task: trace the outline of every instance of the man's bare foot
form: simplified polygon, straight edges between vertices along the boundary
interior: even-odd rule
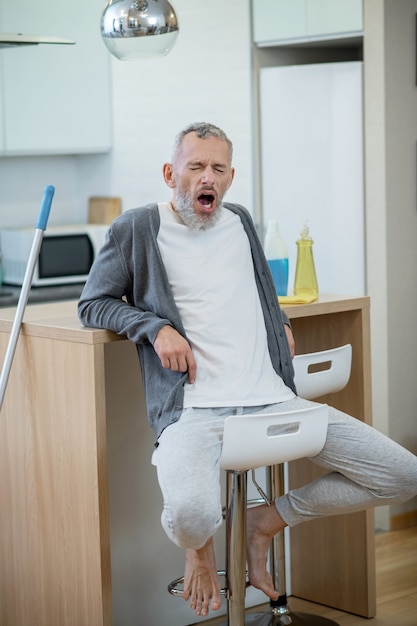
[[[277,511],[274,505],[269,506],[265,504],[260,506],[248,509],[247,514],[247,557],[249,581],[253,586],[261,590],[272,600],[277,600],[279,596],[278,592],[274,589],[273,580],[266,568],[267,559],[269,547],[273,537],[278,532],[284,529],[286,525]]]
[[[211,538],[207,542],[203,548],[196,550],[190,549],[186,549],[185,564],[184,587],[182,596],[186,601],[190,600],[190,606],[198,616],[204,616],[208,615],[209,609],[218,610],[221,606],[220,586],[216,569],[213,539]]]

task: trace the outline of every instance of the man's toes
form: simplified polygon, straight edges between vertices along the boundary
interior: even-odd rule
[[[199,597],[197,601],[195,613],[198,615],[201,616],[206,616],[208,613],[208,601],[204,598],[206,597]]]
[[[222,602],[220,596],[219,598],[215,597],[217,598],[213,598],[211,602],[211,609],[214,610],[218,610],[221,606]]]
[[[271,592],[267,594],[270,598],[270,599],[274,601],[278,600],[279,596],[279,594],[275,589],[271,589]]]

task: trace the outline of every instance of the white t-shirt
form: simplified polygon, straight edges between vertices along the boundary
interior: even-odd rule
[[[267,345],[266,329],[254,276],[254,271],[249,242],[239,216],[222,207],[220,217],[215,226],[207,230],[195,231],[184,225],[169,203],[159,203],[161,224],[157,240],[175,299],[197,364],[197,371],[195,384],[185,384],[184,407],[254,406],[279,402],[290,399],[295,396],[273,369]]]

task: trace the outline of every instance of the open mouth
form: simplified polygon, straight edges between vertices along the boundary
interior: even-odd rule
[[[213,206],[215,199],[214,195],[212,194],[201,194],[198,198],[198,200],[201,206],[206,210],[210,210]]]

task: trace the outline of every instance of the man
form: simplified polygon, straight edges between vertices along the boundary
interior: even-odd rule
[[[291,410],[312,404],[295,396],[292,362],[294,343],[288,321],[280,309],[268,267],[248,211],[237,205],[223,203],[223,197],[233,181],[232,144],[222,130],[208,123],[188,125],[177,137],[171,161],[163,166],[164,181],[172,191],[172,200],[128,211],[112,223],[105,243],[94,264],[79,303],[79,316],[84,325],[109,329],[127,337],[138,345],[149,421],[157,437],[154,459],[164,500],[162,524],[169,537],[185,551],[184,598],[199,617],[222,605],[212,537],[222,522],[219,479],[219,465],[224,420],[226,415]],[[260,506],[248,510],[247,557],[250,582],[273,600],[278,597],[266,568],[267,551],[272,537],[284,528],[321,516],[345,513],[405,501],[417,493],[417,458],[372,428],[329,407],[328,437],[323,450],[313,461],[332,471],[319,479],[276,500],[276,507]]]

